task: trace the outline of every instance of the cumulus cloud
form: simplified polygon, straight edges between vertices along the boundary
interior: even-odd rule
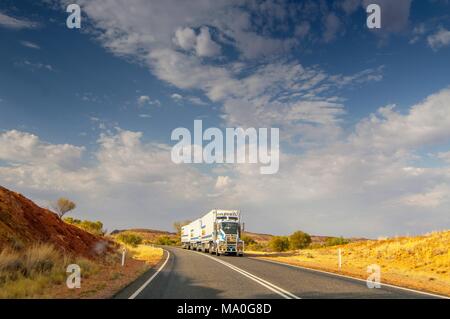
[[[155,105],[160,106],[161,104],[159,100],[155,99],[151,99],[150,96],[146,95],[142,95],[137,98],[137,102],[140,107],[142,107],[146,105]]]
[[[137,102],[138,100],[138,104],[141,105],[141,106],[146,104],[150,102],[150,97],[146,95],[141,95],[143,96],[139,96]]]
[[[424,193],[413,194],[405,196],[400,199],[400,202],[405,205],[415,207],[432,208],[436,208],[440,206],[446,202],[450,201],[450,186],[447,184],[441,184],[443,185],[438,185],[432,189],[424,192]]]
[[[197,40],[197,37],[193,29],[189,28],[178,28],[175,33],[175,35],[174,42],[179,46],[185,50],[190,50],[194,48],[196,44]]]
[[[440,49],[449,45],[450,45],[450,31],[446,29],[442,28],[440,30],[433,34],[428,36],[427,39],[428,44],[432,49],[436,51]]]
[[[379,109],[378,114],[374,114],[367,119],[360,122],[356,128],[355,134],[351,137],[354,143],[383,150],[392,151],[404,148],[416,148],[427,145],[428,146],[446,141],[450,135],[450,115],[449,111],[450,89],[446,89],[430,96],[422,102],[412,107],[405,116],[395,111],[395,107],[391,105]]]
[[[0,179],[6,184],[32,192],[65,192],[83,200],[89,210],[106,209],[116,222],[130,223],[125,216],[133,216],[133,220],[167,225],[174,219],[198,214],[212,207],[234,208],[237,202],[246,215],[246,222],[271,231],[291,231],[300,225],[309,232],[372,236],[395,233],[399,230],[416,233],[447,226],[450,194],[450,166],[445,162],[440,166],[429,167],[420,165],[422,154],[419,149],[432,145],[443,147],[448,146],[450,106],[448,102],[450,89],[445,89],[410,107],[407,113],[396,112],[393,107],[382,107],[374,114],[360,121],[349,134],[342,134],[332,143],[306,149],[301,154],[281,153],[279,173],[271,176],[260,176],[258,167],[249,164],[220,166],[213,169],[212,173],[204,173],[201,168],[191,165],[176,165],[170,161],[170,145],[143,142],[143,133],[117,129],[114,133],[102,133],[91,155],[96,161],[82,161],[84,149],[73,145],[50,144],[29,133],[14,131],[3,132],[0,138]],[[436,158],[448,159],[448,152],[441,152]],[[95,203],[104,202],[108,197],[108,206],[103,208]],[[178,214],[182,209],[184,216]]]
[[[23,192],[44,203],[55,197],[64,194],[75,200],[80,208],[80,213],[90,218],[105,219],[101,212],[108,212],[108,222],[114,221],[113,225],[135,225],[152,219],[155,226],[168,227],[168,220],[180,217],[166,214],[181,205],[192,211],[199,201],[205,202],[203,198],[214,197],[215,179],[199,172],[189,165],[175,165],[170,158],[170,149],[168,145],[143,142],[142,133],[118,129],[114,132],[105,132],[100,135],[88,160],[81,155],[86,151],[82,146],[51,144],[30,133],[17,131],[6,131],[0,135],[0,178],[2,185]]]
[[[210,33],[208,28],[204,27],[202,27],[200,31],[200,33],[197,38],[196,51],[198,56],[207,57],[211,57],[220,54],[221,50],[220,46],[212,40]]]
[[[11,130],[0,134],[0,159],[15,164],[26,163],[41,164],[48,160],[50,163],[67,168],[72,166],[81,156],[84,151],[84,147],[78,147],[67,144],[55,145],[42,142],[36,135],[15,130]]]

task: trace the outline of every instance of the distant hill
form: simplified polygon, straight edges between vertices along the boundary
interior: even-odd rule
[[[176,240],[178,239],[178,235],[174,232],[164,231],[160,230],[146,229],[141,229],[135,228],[137,229],[116,230],[115,230],[110,234],[114,236],[122,232],[131,232],[139,234],[144,240],[148,241],[153,242],[159,237],[163,236],[167,236],[171,238],[172,239]]]
[[[268,243],[274,235],[268,234],[263,234],[250,232],[246,231],[243,235],[251,237],[254,240],[259,243]],[[331,236],[325,236],[311,235],[311,238],[312,244],[323,244],[330,238],[334,238]],[[350,242],[355,242],[368,240],[364,238],[347,238]]]
[[[102,252],[109,243],[103,238],[93,235],[74,226],[68,224],[59,219],[57,215],[47,209],[41,208],[31,201],[22,195],[11,191],[5,188],[0,186],[0,250],[6,247],[25,247],[37,243],[47,243],[51,244],[56,248],[68,254],[85,256],[89,258],[97,256],[98,253]]]

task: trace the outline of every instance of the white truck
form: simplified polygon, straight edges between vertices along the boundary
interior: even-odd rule
[[[243,256],[244,248],[244,243],[241,239],[241,233],[240,212],[237,210],[224,210],[214,209],[202,217],[181,228],[181,243],[183,248],[206,252],[219,255],[224,254],[231,254],[239,256]]]

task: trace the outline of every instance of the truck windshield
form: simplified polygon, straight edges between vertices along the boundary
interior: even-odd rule
[[[223,231],[227,234],[237,234],[238,232],[238,223],[232,222],[224,222],[220,224]]]

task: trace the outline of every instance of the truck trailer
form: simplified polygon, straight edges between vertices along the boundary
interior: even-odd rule
[[[181,243],[183,248],[205,252],[218,255],[225,254],[231,254],[239,256],[243,256],[244,248],[244,243],[241,239],[241,229],[240,212],[237,210],[224,210],[214,209],[202,217],[181,228]]]

